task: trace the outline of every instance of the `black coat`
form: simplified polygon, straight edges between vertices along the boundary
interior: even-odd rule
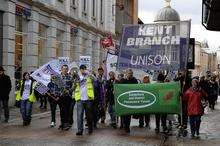
[[[133,78],[123,80],[122,83],[123,84],[138,84],[138,81],[135,77],[131,77]]]
[[[114,83],[118,81],[110,79],[106,82],[106,90],[107,88],[106,97],[107,101],[110,105],[114,105],[115,104],[114,99]]]
[[[7,99],[8,101],[9,97],[9,93],[10,93],[12,87],[10,77],[6,75],[2,75],[4,76],[0,77],[0,99]]]
[[[213,82],[209,81],[208,84],[208,94],[211,98],[212,97],[218,96],[218,83],[217,82]]]

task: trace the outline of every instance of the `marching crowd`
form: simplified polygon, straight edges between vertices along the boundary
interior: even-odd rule
[[[104,123],[106,122],[106,112],[108,111],[110,118],[110,126],[116,129],[118,126],[128,134],[130,131],[130,125],[132,117],[139,119],[139,127],[145,127],[150,128],[150,122],[151,116],[150,114],[138,115],[126,115],[120,117],[120,124],[118,124],[118,118],[115,113],[114,86],[115,83],[122,84],[138,84],[138,80],[133,75],[132,69],[126,69],[126,75],[119,74],[117,78],[114,72],[109,72],[109,80],[105,79],[103,67],[98,69],[98,74],[90,73],[85,65],[81,65],[79,69],[80,73],[76,72],[69,73],[69,69],[67,65],[63,65],[61,68],[61,75],[52,74],[50,83],[48,85],[48,92],[41,96],[49,101],[51,113],[51,127],[56,127],[56,112],[57,106],[59,106],[60,112],[60,123],[59,130],[68,130],[72,127],[74,120],[77,122],[77,130],[76,135],[83,135],[84,125],[88,126],[88,133],[92,135],[94,127],[96,129],[99,122]],[[210,109],[214,111],[219,93],[219,84],[215,75],[210,75],[190,78],[188,72],[181,72],[175,77],[174,81],[179,81],[181,84],[182,116],[179,115],[178,122],[179,120],[179,125],[186,129],[187,129],[188,120],[190,124],[191,134],[192,138],[199,137],[199,132],[201,120],[201,117],[204,113],[204,109],[208,103]],[[40,95],[35,90],[36,82],[31,78],[29,73],[25,72],[22,79],[19,84],[19,89],[16,94],[16,101],[19,101],[19,106],[23,121],[24,126],[30,125],[33,105],[36,100],[36,95]],[[8,105],[9,95],[11,88],[11,82],[9,76],[4,74],[4,68],[0,66],[0,110],[4,108],[5,121],[7,124],[9,117],[9,110]],[[167,125],[169,119],[167,114],[155,114],[155,132],[158,133],[162,131],[166,133],[169,129]],[[158,83],[170,82],[171,80],[161,72],[156,79]],[[151,84],[150,78],[147,74],[142,81],[143,84]],[[73,119],[74,107],[76,106],[77,120]],[[41,107],[45,107],[47,103],[43,104],[43,99],[41,102]],[[86,119],[86,123],[84,123],[84,119]]]

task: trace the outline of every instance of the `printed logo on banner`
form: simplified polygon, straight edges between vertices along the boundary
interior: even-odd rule
[[[135,109],[148,107],[152,105],[156,102],[156,97],[153,93],[146,91],[137,90],[135,91],[131,91],[123,93],[117,97],[117,100],[119,104],[125,107],[130,108],[135,108]]]
[[[36,92],[37,90],[39,94],[40,93],[42,95],[46,94],[49,89],[49,88],[40,82],[38,82],[35,88]]]

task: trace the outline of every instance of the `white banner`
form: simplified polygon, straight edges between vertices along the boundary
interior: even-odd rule
[[[87,69],[91,70],[92,69],[91,64],[91,56],[80,56],[79,59],[79,65],[81,66],[82,65],[86,65],[87,67]]]
[[[47,86],[50,81],[51,77],[51,74],[58,75],[59,75],[60,71],[59,73],[59,66],[60,68],[58,60],[53,60],[49,62],[41,67],[31,74],[31,78],[32,77],[38,82],[40,82],[46,86]]]
[[[67,57],[64,57],[54,60],[51,61],[42,66],[34,72],[31,74],[31,78],[32,76],[36,81],[41,83],[46,86],[47,86],[51,79],[51,74],[53,74],[59,76],[61,72],[61,66],[65,64],[69,66],[69,71],[73,68],[77,68],[78,70],[78,68],[75,62],[74,62],[70,64],[69,63],[69,58]]]
[[[108,74],[111,70],[112,71],[116,73],[116,69],[117,65],[118,56],[113,54],[108,53],[107,56],[106,65],[107,71],[107,77],[109,80],[109,76]]]

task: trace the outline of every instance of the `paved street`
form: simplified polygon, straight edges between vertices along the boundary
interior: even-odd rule
[[[103,145],[109,146],[113,145],[124,146],[140,146],[144,145],[151,146],[157,146],[161,145],[170,146],[208,146],[219,146],[220,142],[220,126],[219,122],[220,116],[220,103],[215,111],[206,111],[207,114],[203,117],[201,136],[201,140],[192,140],[189,138],[178,138],[177,140],[175,129],[172,136],[167,137],[161,134],[157,136],[154,132],[154,121],[152,117],[151,128],[150,130],[143,128],[144,129],[139,128],[137,120],[133,119],[132,124],[132,129],[130,135],[124,135],[123,132],[118,129],[113,129],[107,124],[99,124],[97,129],[93,132],[95,133],[91,135],[86,134],[86,130],[82,137],[75,136],[76,128],[76,122],[72,130],[66,131],[60,131],[56,128],[49,128],[50,118],[50,114],[47,112],[41,113],[39,110],[35,112],[31,126],[25,127],[22,126],[22,120],[18,117],[19,113],[18,109],[15,109],[10,113],[14,115],[8,124],[0,124],[0,145],[3,146],[33,146],[47,146],[76,145],[88,145],[92,146]],[[75,120],[77,118],[74,116]],[[59,113],[56,114],[59,115]]]

